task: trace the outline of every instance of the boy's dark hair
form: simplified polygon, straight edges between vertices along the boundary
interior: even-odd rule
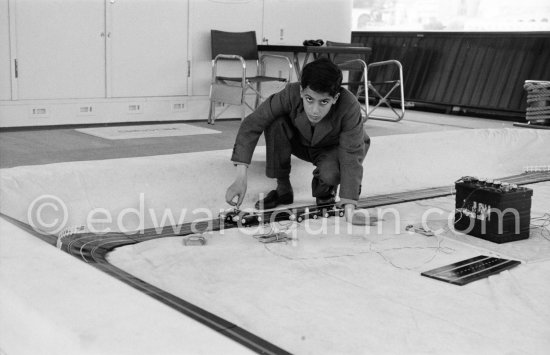
[[[321,58],[305,65],[302,71],[301,86],[304,89],[308,87],[314,91],[322,93],[328,93],[329,95],[334,97],[340,90],[342,79],[342,72],[329,58]]]

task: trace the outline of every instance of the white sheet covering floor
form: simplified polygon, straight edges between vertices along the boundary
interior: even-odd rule
[[[135,265],[148,264],[143,277],[185,297],[218,313],[295,353],[479,353],[543,354],[550,346],[550,262],[526,263],[496,276],[461,287],[418,276],[419,272],[479,254],[484,249],[447,238],[428,238],[384,227],[383,233],[367,234],[357,226],[349,236],[342,223],[341,233],[299,236],[297,245],[260,245],[251,236],[229,229],[224,236],[212,235],[206,247],[185,248],[179,238],[167,238],[119,249],[110,256],[113,262],[132,270]],[[224,205],[223,196],[234,175],[229,150],[148,157],[67,163],[0,169],[1,212],[25,223],[38,222],[34,218],[40,211],[44,230],[57,233],[66,227],[89,225],[91,212],[96,231],[146,228],[171,221],[161,219],[169,211],[180,222],[216,214]],[[134,290],[14,228],[2,223],[0,284],[8,302],[2,302],[2,331],[8,329],[14,338],[0,343],[3,352],[16,346],[29,349],[25,336],[37,317],[42,323],[43,345],[48,344],[46,325],[54,326],[55,344],[63,339],[75,349],[93,353],[104,342],[120,353],[140,353],[139,346],[114,341],[109,334],[102,333],[100,322],[87,314],[105,306],[102,298],[90,307],[89,300],[77,295],[86,277],[97,290],[109,290],[108,319],[126,328],[140,316],[151,317],[160,305]],[[375,137],[365,163],[362,197],[435,186],[450,186],[463,175],[494,178],[520,174],[526,166],[550,166],[550,131],[515,129],[480,129]],[[264,149],[258,148],[249,172],[249,193],[244,205],[251,206],[258,194],[274,187],[263,175]],[[311,166],[295,160],[292,177],[297,202],[310,203]],[[398,206],[402,224],[418,222],[418,215],[431,200]],[[151,324],[169,328],[175,316],[152,318]],[[47,249],[44,260],[27,260],[25,248],[31,248],[34,256]],[[29,321],[18,318],[12,304],[29,313]],[[537,185],[534,200],[548,191],[546,185]],[[126,336],[140,336],[140,321]],[[40,266],[59,262],[56,273]],[[36,268],[36,279],[28,275],[28,262]],[[158,350],[178,348],[179,340]],[[53,306],[39,302],[41,298],[55,301]],[[538,208],[548,213],[547,199]],[[90,328],[74,326],[91,320]],[[32,295],[33,287],[41,289],[42,295]],[[77,308],[86,315],[70,313]],[[389,215],[380,225],[391,223]],[[330,219],[327,228],[340,219]],[[133,308],[131,298],[140,299]],[[211,345],[215,351],[222,340]],[[17,257],[27,262],[25,268]]]
[[[0,355],[94,355],[207,354],[249,354],[248,349],[201,324],[174,311],[170,308],[108,275],[49,245],[0,217]]]
[[[338,219],[307,220],[295,226],[297,239],[287,243],[262,244],[252,236],[256,228],[226,230],[208,235],[207,246],[184,246],[181,237],[158,239],[120,248],[110,254],[107,259],[116,266],[148,282],[226,319],[293,353],[300,354],[404,354],[408,353],[465,354],[544,354],[550,347],[550,263],[523,265],[509,271],[461,287],[419,276],[421,272],[479,255],[499,254],[480,248],[469,247],[444,237],[430,237],[405,231],[405,223],[419,223],[428,206],[451,212],[454,204],[448,197],[390,206],[381,210],[385,218],[378,226],[349,228]],[[534,186],[539,205],[550,211],[550,183],[546,183],[542,192]],[[550,246],[550,235],[545,238],[539,236],[537,241]]]
[[[228,207],[224,200],[225,190],[234,179],[235,169],[229,160],[231,150],[94,161],[84,161],[0,169],[2,200],[0,212],[29,224],[29,207],[54,202],[58,209],[44,208],[41,212],[46,223],[42,224],[46,231],[59,231],[64,227],[87,225],[90,219],[97,231],[128,231],[156,226],[163,221],[167,224],[217,216],[220,210]],[[452,186],[455,180],[466,175],[491,178],[498,178],[522,173],[527,166],[550,166],[550,131],[519,129],[477,129],[372,137],[371,148],[364,162],[362,197],[439,186]],[[265,147],[257,147],[249,172],[249,187],[243,207],[252,207],[259,194],[267,192],[275,187],[274,182],[265,177]],[[312,164],[294,159],[291,177],[296,203],[312,204],[311,190]],[[65,210],[65,214],[61,218],[57,215]]]

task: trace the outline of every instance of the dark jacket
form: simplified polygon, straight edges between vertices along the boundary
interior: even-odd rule
[[[295,127],[300,134],[300,139],[303,145],[315,148],[331,147],[338,146],[340,167],[340,198],[358,201],[363,173],[362,163],[366,153],[370,139],[364,130],[360,105],[354,95],[343,87],[340,92],[340,96],[327,115],[316,125],[313,137],[311,135],[311,126],[303,107],[303,103],[300,94],[300,82],[289,83],[282,91],[271,96],[265,101],[252,113],[243,120],[236,139],[231,160],[235,162],[250,164],[254,150],[262,133],[277,117],[288,116],[291,124]]]

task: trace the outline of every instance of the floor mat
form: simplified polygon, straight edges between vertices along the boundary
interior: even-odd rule
[[[216,134],[221,133],[221,131],[205,128],[193,126],[188,124],[177,123],[177,124],[142,125],[130,126],[97,127],[91,128],[76,129],[76,131],[86,134],[110,140],[132,139],[141,138],[150,138],[167,137],[206,134]]]

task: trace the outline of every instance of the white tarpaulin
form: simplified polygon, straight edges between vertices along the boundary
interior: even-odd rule
[[[247,230],[229,229],[221,233],[208,233],[206,246],[183,246],[181,237],[163,238],[116,249],[109,256],[109,261],[146,281],[211,312],[293,353],[308,354],[331,353],[366,353],[545,354],[550,347],[550,267],[549,261],[524,263],[508,271],[460,287],[420,276],[421,272],[481,254],[500,255],[498,251],[455,238],[447,233],[431,237],[405,231],[407,224],[418,225],[427,209],[436,208],[451,212],[453,199],[449,197],[388,206],[377,225],[351,228],[340,218],[321,219],[297,225],[280,225],[276,228],[291,228],[298,238],[289,243],[261,244]],[[227,206],[224,201],[225,190],[234,178],[234,167],[229,161],[231,150],[219,151],[20,167],[0,170],[1,212],[25,223],[37,223],[49,231],[90,224],[103,231],[157,226],[168,213],[179,223],[215,215]],[[374,137],[365,162],[362,197],[437,186],[450,186],[463,175],[498,178],[522,173],[528,166],[550,166],[550,132],[542,130],[512,129],[482,129]],[[249,171],[249,187],[244,206],[252,206],[258,195],[273,188],[275,184],[264,177],[265,150],[258,148]],[[76,349],[94,341],[87,338],[87,330],[75,330],[68,315],[53,316],[35,308],[36,316],[46,323],[53,317],[58,331]],[[310,203],[311,165],[295,159],[291,177],[297,202]],[[532,213],[542,217],[549,209],[548,183],[532,184],[534,191]],[[26,298],[17,298],[21,288],[16,281],[30,277],[19,273],[15,263],[0,273],[2,284],[12,284],[11,296],[26,304]],[[6,243],[16,234],[2,237],[3,246],[17,247],[18,243]],[[137,292],[129,288],[120,291],[120,302],[126,302],[126,293]],[[57,272],[79,278],[68,268],[58,268]],[[545,243],[547,236],[539,229],[538,243]],[[3,260],[10,260],[8,252],[3,250]],[[52,298],[60,289],[51,287]],[[513,243],[502,247],[512,249]]]

